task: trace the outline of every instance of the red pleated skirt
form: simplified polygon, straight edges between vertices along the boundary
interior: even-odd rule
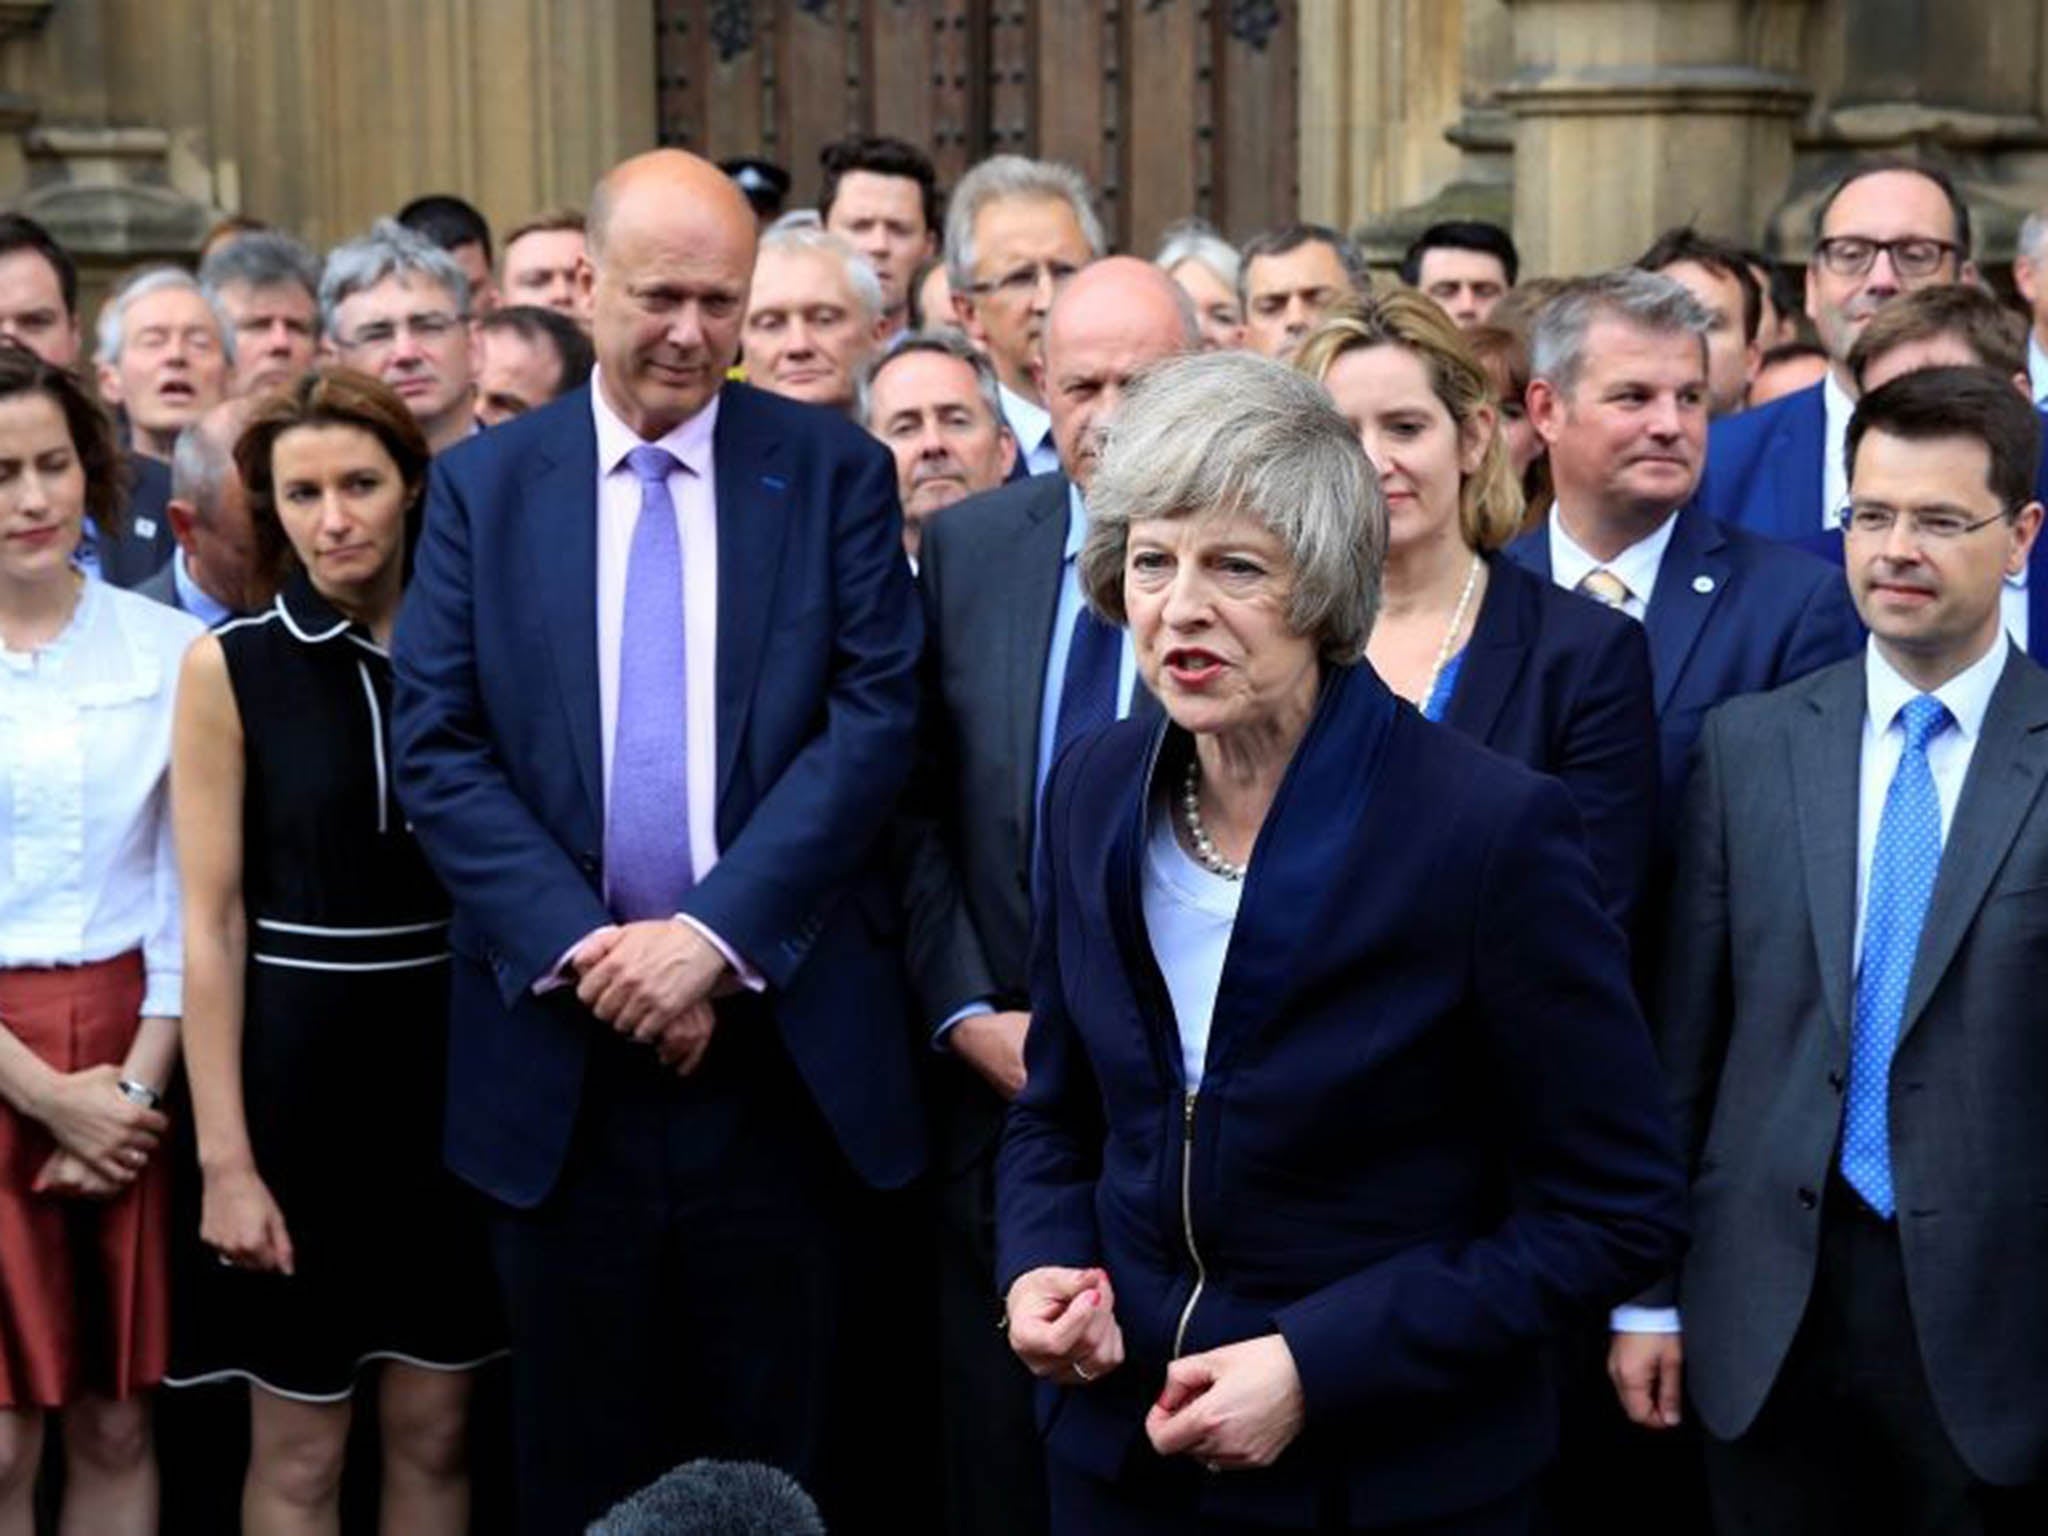
[[[160,1382],[167,1365],[169,1172],[163,1148],[138,1179],[111,1201],[94,1201],[34,1194],[31,1186],[55,1145],[43,1126],[0,1102],[0,1408],[55,1408],[88,1396],[125,1399]],[[134,953],[79,967],[0,970],[0,1021],[39,1057],[62,1072],[123,1061],[134,1039],[145,988],[141,955]]]

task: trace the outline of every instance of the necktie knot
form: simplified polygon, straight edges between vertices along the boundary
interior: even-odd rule
[[[1579,591],[1610,607],[1618,609],[1624,608],[1632,593],[1624,581],[1607,568],[1596,568],[1585,575],[1578,584]]]
[[[1907,751],[1924,751],[1930,741],[1952,721],[1949,710],[1938,697],[1922,694],[1907,702],[1899,712]]]
[[[626,457],[627,465],[643,487],[655,484],[665,485],[668,478],[682,463],[669,450],[653,444],[642,444],[632,449]]]

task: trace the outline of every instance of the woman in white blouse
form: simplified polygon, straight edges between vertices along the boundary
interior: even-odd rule
[[[108,531],[120,516],[119,463],[109,422],[75,379],[11,345],[0,349],[0,1536],[31,1532],[33,1487],[48,1413],[61,1411],[66,1459],[64,1529],[119,1535],[156,1531],[157,1484],[147,1395],[166,1368],[167,1176],[160,1097],[175,1061],[182,974],[177,888],[166,792],[174,687],[183,650],[203,629],[192,617],[84,577],[73,562],[86,514]]]

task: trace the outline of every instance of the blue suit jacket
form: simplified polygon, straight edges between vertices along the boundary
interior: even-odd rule
[[[718,533],[717,820],[722,859],[680,904],[740,953],[769,983],[766,1005],[745,995],[718,1006],[755,1013],[737,1027],[776,1027],[853,1168],[875,1186],[898,1185],[918,1173],[924,1152],[913,1091],[893,894],[878,860],[880,840],[913,756],[921,621],[902,549],[892,461],[866,434],[828,413],[737,384],[725,386],[714,438]],[[457,1173],[505,1203],[527,1207],[543,1199],[559,1174],[576,1114],[593,1020],[566,989],[536,998],[531,989],[583,935],[606,923],[596,608],[596,441],[588,387],[437,457],[429,482],[427,516],[394,650],[397,787],[422,845],[456,904],[446,1156]]]
[[[1823,531],[1822,495],[1826,432],[1823,382],[1795,392],[1769,404],[1715,420],[1710,426],[1705,467],[1693,501],[1699,510],[1723,524],[1783,542],[1801,541]]]
[[[1095,1385],[1042,1390],[1050,1455],[1112,1480],[1153,1455],[1141,1426],[1172,1355],[1276,1332],[1289,1343],[1306,1394],[1307,1429],[1270,1469],[1202,1481],[1203,1516],[1314,1527],[1334,1486],[1358,1525],[1430,1519],[1523,1485],[1551,1455],[1555,1402],[1542,1350],[1571,1320],[1617,1299],[1681,1245],[1682,1177],[1647,1032],[1631,995],[1625,943],[1604,913],[1573,805],[1557,784],[1422,719],[1364,666],[1325,670],[1321,697],[1256,843],[1221,978],[1199,1095],[1186,1096],[1175,1017],[1142,917],[1141,874],[1153,785],[1174,781],[1191,743],[1177,728],[1126,721],[1069,749],[1048,781],[1041,841],[1025,1088],[1009,1118],[998,1167],[998,1279],[1043,1265],[1106,1266],[1128,1359]]]
[[[1609,914],[1630,933],[1648,869],[1657,826],[1658,732],[1648,651],[1640,624],[1569,593],[1509,560],[1490,556],[1488,586],[1442,723],[1565,785],[1578,809]]]
[[[1692,749],[1707,711],[1728,697],[1773,689],[1859,650],[1863,634],[1841,574],[1813,555],[1720,525],[1693,505],[1679,510],[1642,626],[1649,645],[1661,744],[1660,818],[1667,828],[1676,812]],[[1538,528],[1510,544],[1507,555],[1547,580],[1552,578],[1547,529]]]

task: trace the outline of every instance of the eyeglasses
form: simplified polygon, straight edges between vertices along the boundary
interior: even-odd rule
[[[392,321],[373,321],[362,326],[343,345],[352,349],[363,349],[390,346],[403,331],[417,340],[430,342],[449,336],[463,321],[463,317],[449,312],[427,312]]]
[[[1880,240],[1854,236],[1824,238],[1816,243],[1815,255],[1829,272],[1839,277],[1858,277],[1869,273],[1880,251],[1888,255],[1895,271],[1901,278],[1920,279],[1934,275],[1951,255],[1960,256],[1963,248],[1953,242],[1923,237]]]
[[[1955,540],[2009,516],[2003,511],[1973,520],[1960,511],[1937,507],[1904,511],[1877,503],[1852,504],[1841,513],[1841,522],[1850,531],[1866,537],[1879,537],[1889,533],[1902,516],[1906,519],[1908,528],[1917,541],[1941,542]]]
[[[1055,293],[1080,270],[1076,265],[1056,261],[1021,265],[993,278],[976,281],[968,286],[969,293],[982,296],[997,292],[1012,298],[1023,298],[1036,293],[1042,283],[1049,283]]]

